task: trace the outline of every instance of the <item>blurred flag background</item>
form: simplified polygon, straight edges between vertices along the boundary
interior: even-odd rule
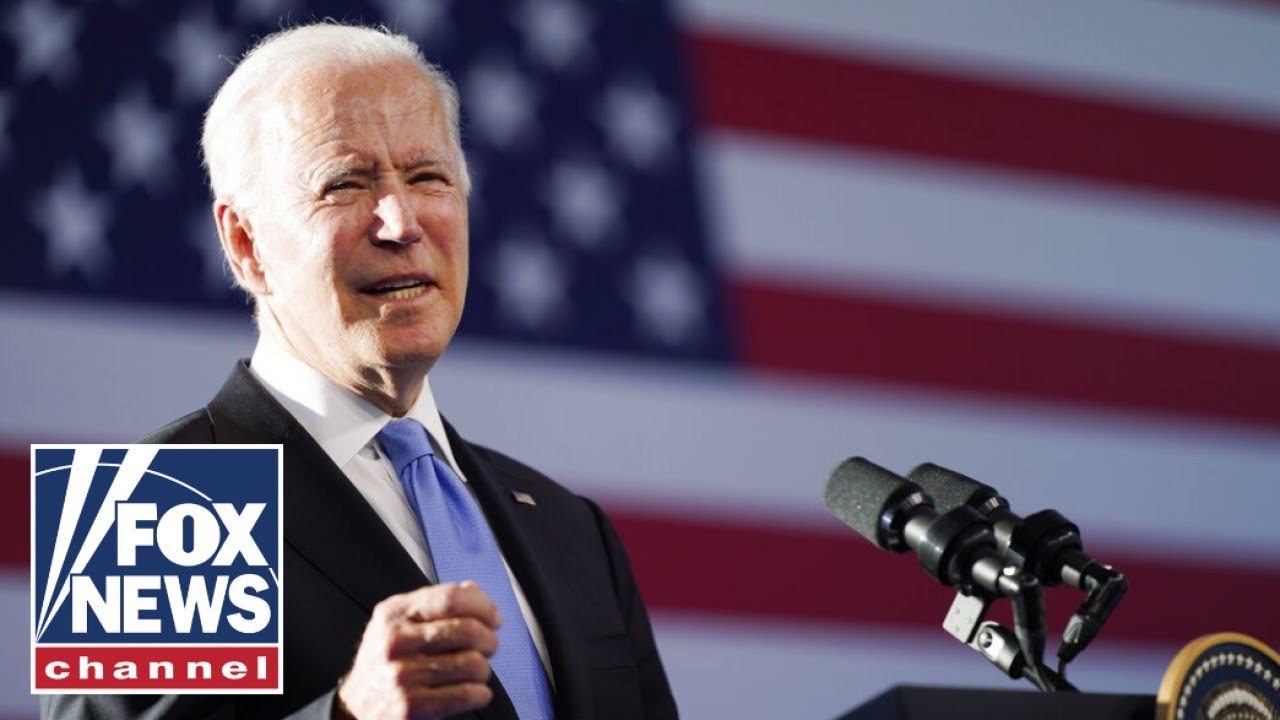
[[[222,267],[196,146],[202,109],[251,38],[312,17],[385,23],[410,35],[458,81],[464,105],[464,142],[473,171],[471,289],[462,331],[431,379],[443,411],[467,438],[510,452],[604,503],[627,541],[679,702],[687,718],[827,718],[901,682],[1017,687],[939,628],[950,598],[907,558],[880,553],[822,511],[825,474],[842,458],[859,453],[900,472],[929,459],[999,487],[1022,515],[1053,506],[1082,526],[1087,551],[1128,573],[1132,590],[1101,637],[1070,669],[1082,689],[1152,693],[1177,647],[1204,632],[1235,629],[1280,646],[1280,3],[1269,0],[756,0],[293,3],[288,0],[221,0],[217,2],[14,0],[0,8],[0,213],[5,222],[0,271],[0,569],[0,718],[34,717],[28,689],[28,443],[129,441],[204,403],[255,341],[247,307]],[[1048,594],[1055,633],[1081,597],[1061,588]]]

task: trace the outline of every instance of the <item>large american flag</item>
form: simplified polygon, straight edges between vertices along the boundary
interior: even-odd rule
[[[950,598],[906,558],[879,553],[822,511],[824,476],[842,458],[859,453],[900,472],[929,459],[999,487],[1022,515],[1053,506],[1082,526],[1087,551],[1128,573],[1132,589],[1100,638],[1070,668],[1082,690],[1153,693],[1176,648],[1204,632],[1235,629],[1280,644],[1280,6],[1270,0],[733,0],[301,3],[279,0],[65,2],[16,0],[0,9],[0,209],[5,235],[0,271],[0,471],[9,490],[0,519],[0,718],[35,714],[28,687],[28,442],[128,441],[204,403],[254,341],[246,307],[222,267],[195,147],[202,108],[251,38],[312,17],[385,23],[412,36],[458,80],[464,104],[464,141],[474,174],[472,283],[463,330],[431,379],[444,412],[467,437],[510,452],[607,505],[629,546],[679,703],[688,718],[827,718],[901,682],[1017,687],[939,628]],[[1049,594],[1055,633],[1081,597],[1061,588]]]

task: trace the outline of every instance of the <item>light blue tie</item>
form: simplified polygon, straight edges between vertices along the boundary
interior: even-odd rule
[[[554,716],[552,696],[547,676],[520,609],[496,541],[477,503],[465,485],[448,466],[435,455],[424,427],[416,419],[393,419],[378,433],[377,438],[397,471],[407,497],[421,525],[440,582],[474,581],[494,602],[502,617],[498,648],[490,663],[510,698],[521,720],[552,720]]]

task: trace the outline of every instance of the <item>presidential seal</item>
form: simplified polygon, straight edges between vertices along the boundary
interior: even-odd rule
[[[1239,633],[1217,633],[1196,639],[1183,648],[1173,660],[1163,677],[1157,696],[1157,720],[1280,720],[1280,654],[1254,638]]]

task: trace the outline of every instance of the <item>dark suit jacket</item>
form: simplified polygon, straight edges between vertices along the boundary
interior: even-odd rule
[[[231,696],[43,696],[41,706],[44,717],[126,718],[141,717],[201,718],[206,717],[329,717],[336,681],[348,670],[373,606],[383,598],[428,584],[427,579],[361,495],[313,439],[240,362],[210,405],[161,429],[140,442],[175,444],[218,443],[282,443],[284,447],[284,694]],[[573,494],[536,471],[501,454],[466,442],[447,426],[456,459],[474,489],[509,564],[518,579],[545,635],[554,677],[557,717],[561,720],[596,718],[603,720],[676,718],[676,710],[624,549],[603,512],[593,502]],[[494,699],[488,708],[459,717],[514,720],[513,705],[494,677]],[[535,507],[515,502],[512,491],[526,492],[536,500]]]

